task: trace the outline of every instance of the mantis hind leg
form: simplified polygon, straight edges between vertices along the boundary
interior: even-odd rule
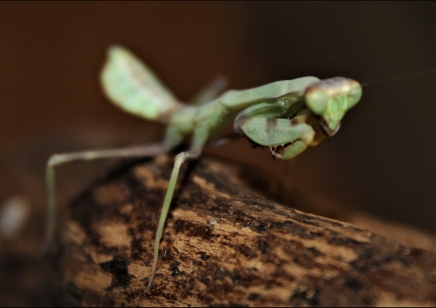
[[[59,165],[74,161],[86,161],[107,158],[152,157],[167,153],[182,142],[185,135],[175,127],[169,126],[167,129],[163,142],[159,144],[149,145],[140,147],[120,149],[96,150],[59,154],[52,155],[47,163],[46,174],[46,181],[48,201],[48,209],[47,226],[45,238],[42,248],[42,253],[46,252],[53,237],[55,226],[55,203],[56,199],[55,192],[55,167]]]
[[[164,144],[163,145],[159,144],[133,148],[92,151],[75,152],[71,153],[57,154],[51,156],[47,164],[46,173],[46,179],[48,202],[47,226],[45,238],[42,248],[42,252],[46,252],[53,237],[55,226],[56,205],[55,184],[55,167],[59,165],[74,161],[85,161],[97,159],[108,158],[137,157],[153,157],[167,152],[172,148]]]
[[[227,79],[223,77],[216,77],[212,82],[208,84],[197,93],[196,94],[190,101],[191,102],[191,106],[201,106],[213,100],[223,93],[223,92],[227,86]]]

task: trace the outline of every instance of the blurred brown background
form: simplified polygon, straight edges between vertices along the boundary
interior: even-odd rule
[[[164,128],[127,115],[110,105],[101,92],[98,77],[108,47],[115,43],[124,45],[145,61],[180,98],[187,99],[218,74],[227,75],[232,89],[249,88],[279,80],[311,75],[320,77],[347,76],[363,82],[436,67],[435,2],[405,2],[121,2],[0,2],[0,139],[3,168],[10,168],[1,172],[1,197],[5,198],[21,185],[15,166],[32,169],[42,180],[45,161],[51,153],[75,150],[147,143],[158,140]],[[301,155],[292,173],[293,182],[301,188],[327,197],[348,206],[362,209],[392,220],[408,223],[429,231],[435,232],[436,177],[435,122],[435,74],[380,84],[365,89],[361,103],[347,115],[338,135]],[[252,150],[247,142],[243,140],[210,152],[255,164],[274,173],[284,172],[284,162],[274,162],[266,151]]]

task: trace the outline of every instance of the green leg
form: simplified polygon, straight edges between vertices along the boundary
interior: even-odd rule
[[[277,157],[281,159],[289,159],[293,158],[305,150],[308,146],[306,143],[301,140],[298,140],[291,144],[292,145],[287,146],[282,155],[278,154],[276,154]]]
[[[212,82],[202,89],[190,100],[191,104],[189,105],[194,106],[201,106],[205,104],[206,103],[210,102],[220,95],[225,89],[227,85],[227,80],[223,77],[216,77]]]
[[[187,152],[182,152],[176,156],[175,161],[170,180],[163,204],[162,210],[159,221],[158,228],[156,234],[152,268],[149,282],[147,286],[146,293],[149,293],[153,282],[157,267],[159,249],[160,243],[162,236],[164,227],[171,202],[181,165],[187,160],[197,159],[200,155],[203,148],[209,136],[209,132],[202,127],[198,127],[194,132],[194,133],[190,150]]]
[[[91,151],[78,152],[61,154],[56,154],[50,157],[46,170],[46,180],[48,200],[48,209],[47,226],[45,238],[42,248],[43,254],[48,248],[53,236],[55,228],[55,199],[56,201],[55,192],[55,172],[54,167],[65,163],[74,161],[85,160],[85,161],[104,158],[138,157],[147,157],[156,156],[168,152],[169,147],[160,144],[158,145],[153,145],[134,148]]]
[[[152,266],[150,279],[145,293],[149,293],[153,282],[157,267],[158,258],[160,242],[162,237],[163,231],[167,216],[170,206],[174,191],[178,176],[181,165],[188,159],[196,159],[200,155],[200,151],[194,151],[190,152],[182,152],[176,156],[175,161],[167,191],[165,197],[159,221],[158,228],[156,234],[154,251],[153,258],[153,262]]]

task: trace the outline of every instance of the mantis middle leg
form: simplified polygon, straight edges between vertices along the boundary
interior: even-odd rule
[[[155,243],[151,273],[149,282],[147,286],[146,293],[149,293],[153,282],[157,267],[159,249],[167,216],[170,206],[172,199],[178,176],[181,165],[188,159],[197,159],[201,152],[182,152],[176,156],[175,161],[170,180],[164,201],[161,213],[159,220],[158,227],[156,232]]]
[[[59,165],[74,161],[86,160],[84,161],[107,158],[146,157],[152,157],[167,153],[182,142],[185,135],[182,133],[175,127],[170,126],[167,130],[163,142],[159,144],[150,145],[139,147],[119,149],[96,150],[59,154],[52,155],[47,163],[46,174],[46,180],[48,199],[48,211],[46,235],[42,248],[42,252],[46,252],[53,237],[55,226],[55,167]]]
[[[190,151],[186,152],[182,152],[176,156],[172,172],[167,191],[165,197],[156,233],[152,267],[149,282],[147,286],[146,293],[149,293],[156,273],[158,258],[160,243],[162,237],[163,231],[175,188],[179,173],[180,168],[183,163],[187,160],[191,160],[196,159],[200,156],[202,149],[206,142],[208,137],[208,131],[201,127],[196,129],[194,133],[193,140]]]

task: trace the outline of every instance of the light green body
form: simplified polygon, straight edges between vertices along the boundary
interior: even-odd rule
[[[113,103],[125,111],[146,119],[160,121],[168,125],[162,144],[129,149],[93,151],[53,155],[48,162],[47,171],[47,179],[49,211],[49,218],[46,245],[51,238],[54,230],[55,197],[54,180],[54,166],[74,160],[86,160],[111,157],[152,156],[168,152],[182,142],[187,136],[192,135],[192,142],[188,151],[177,155],[162,210],[156,235],[154,257],[147,293],[150,291],[157,267],[159,247],[167,215],[176,183],[180,167],[186,159],[196,159],[208,141],[219,136],[221,131],[235,115],[234,127],[237,132],[247,138],[256,145],[268,149],[274,157],[285,159],[293,158],[310,146],[314,146],[327,137],[335,134],[339,130],[341,120],[345,113],[359,101],[362,91],[359,83],[351,79],[340,77],[323,80],[313,77],[304,77],[292,80],[280,81],[251,89],[238,91],[232,90],[218,96],[223,86],[216,82],[199,95],[196,104],[190,106],[181,103],[157,78],[152,71],[143,64],[132,54],[124,48],[117,46],[110,48],[107,62],[102,70],[101,79],[104,90]]]
[[[272,154],[283,159],[292,158],[310,145],[315,145],[326,135],[333,135],[339,127],[340,121],[347,110],[356,104],[361,96],[361,86],[355,81],[347,78],[339,77],[321,81],[315,77],[304,77],[292,80],[274,82],[257,88],[239,91],[235,90],[228,91],[216,98],[199,106],[190,106],[180,103],[169,90],[165,88],[152,72],[132,54],[122,47],[111,47],[108,60],[102,72],[101,79],[106,93],[113,102],[125,111],[147,119],[165,122],[168,126],[163,145],[169,149],[174,148],[190,134],[194,135],[191,151],[199,154],[207,141],[218,136],[220,132],[238,111],[244,110],[235,121],[235,129],[258,145],[270,148]],[[290,145],[278,152],[273,149],[290,143],[297,143]],[[312,111],[301,115],[298,113],[306,109]],[[297,124],[295,118],[302,119]]]

